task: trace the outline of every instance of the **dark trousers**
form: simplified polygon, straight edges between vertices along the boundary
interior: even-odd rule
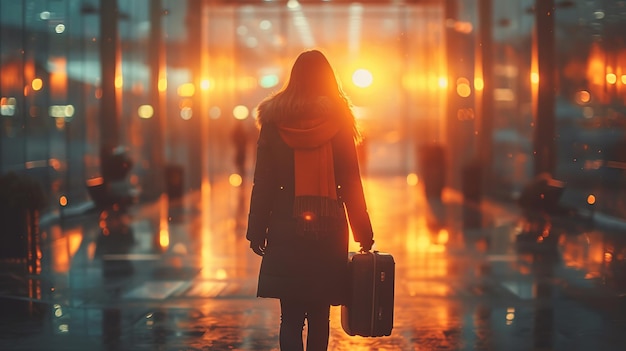
[[[283,351],[303,351],[303,331],[305,318],[307,322],[307,351],[326,351],[328,346],[329,336],[329,323],[330,305],[325,303],[313,302],[302,302],[280,299],[281,306],[280,343],[280,349]]]

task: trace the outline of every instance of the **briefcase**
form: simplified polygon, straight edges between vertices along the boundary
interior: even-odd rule
[[[349,284],[348,301],[341,307],[341,322],[343,330],[350,336],[358,335],[368,337],[390,336],[393,327],[394,299],[395,262],[391,253],[371,252],[350,253],[348,262]]]

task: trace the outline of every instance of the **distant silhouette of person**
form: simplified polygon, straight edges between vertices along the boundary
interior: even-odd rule
[[[246,171],[245,169],[248,141],[248,134],[242,121],[236,121],[231,135],[233,143],[235,150],[234,161],[238,174],[244,179]]]
[[[370,250],[373,243],[373,233],[365,201],[355,145],[360,137],[349,100],[341,89],[330,64],[319,50],[301,52],[293,65],[288,83],[278,92],[262,101],[258,107],[258,120],[260,131],[257,147],[257,158],[248,221],[247,238],[253,251],[263,257],[259,276],[257,296],[280,299],[281,317],[279,341],[281,350],[290,351],[303,350],[303,330],[305,318],[308,326],[306,343],[308,351],[326,350],[329,342],[329,320],[330,306],[344,304],[347,296],[348,217],[355,239],[364,250]]]

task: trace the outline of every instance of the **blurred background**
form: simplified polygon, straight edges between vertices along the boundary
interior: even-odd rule
[[[615,218],[626,218],[626,123],[626,2],[613,0],[405,0],[254,1],[186,0],[25,0],[0,2],[0,174],[27,174],[41,184],[47,200],[41,211],[42,218],[63,215],[63,211],[101,204],[155,200],[165,193],[173,198],[225,177],[235,186],[246,180],[253,166],[256,135],[255,105],[286,82],[292,62],[301,50],[316,48],[325,52],[352,101],[366,140],[360,148],[364,173],[406,175],[409,182],[427,182],[433,177],[469,196],[514,200],[535,176],[546,173],[566,186],[561,201],[574,208],[586,208]]]

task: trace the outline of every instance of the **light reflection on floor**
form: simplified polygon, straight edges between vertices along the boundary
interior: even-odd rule
[[[254,297],[260,258],[252,253],[244,236],[249,186],[237,187],[207,182],[199,192],[177,203],[168,203],[166,212],[163,203],[134,213],[130,226],[135,238],[135,245],[127,250],[102,251],[96,239],[98,232],[87,227],[69,229],[64,233],[50,231],[55,238],[46,257],[56,257],[44,270],[51,281],[28,280],[30,285],[12,288],[18,296],[56,302],[42,305],[52,314],[42,322],[55,335],[67,336],[96,350],[103,340],[136,351],[159,349],[260,350],[277,350],[279,318],[278,301]],[[339,307],[331,308],[331,338],[329,350],[529,350],[541,348],[557,350],[615,349],[622,336],[611,329],[626,325],[618,319],[607,320],[593,310],[558,295],[559,283],[567,269],[588,270],[607,278],[606,246],[600,234],[592,232],[559,240],[563,254],[563,268],[554,267],[559,263],[533,252],[517,252],[512,244],[517,223],[503,221],[507,214],[498,213],[498,220],[483,218],[483,222],[499,225],[481,229],[465,229],[461,220],[462,210],[457,202],[458,194],[446,192],[442,203],[428,202],[421,194],[419,184],[408,186],[404,178],[366,178],[364,185],[376,238],[375,249],[393,254],[396,262],[395,326],[391,336],[382,338],[349,337],[341,328]],[[107,261],[128,261],[132,271],[118,277],[101,277],[101,264]],[[20,341],[23,349],[36,349],[53,339],[45,332],[33,332],[31,338]],[[4,349],[6,336],[21,325],[14,322],[11,326],[0,326],[0,348]],[[359,245],[352,241],[349,249],[356,251]]]

